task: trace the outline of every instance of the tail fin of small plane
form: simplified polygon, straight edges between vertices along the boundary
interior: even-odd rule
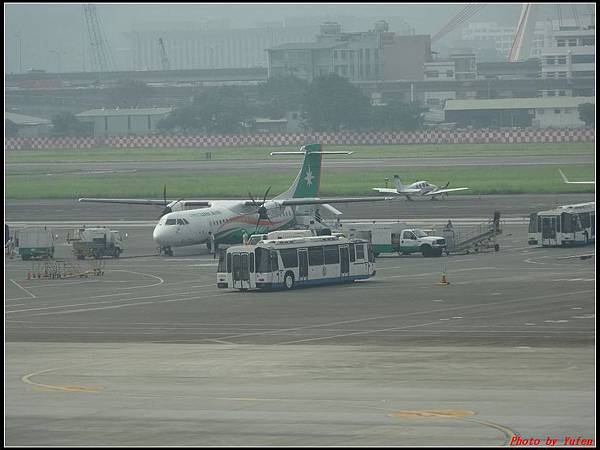
[[[399,176],[398,175],[394,175],[394,180],[395,186],[397,190],[399,193],[403,191],[405,187],[402,183]]]

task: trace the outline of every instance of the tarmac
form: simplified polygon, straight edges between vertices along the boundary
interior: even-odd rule
[[[596,252],[594,247],[544,248],[527,245],[527,209],[547,209],[553,205],[594,200],[592,194],[574,196],[487,196],[480,202],[456,197],[441,201],[398,202],[407,217],[427,225],[443,226],[450,210],[455,227],[468,226],[491,217],[498,208],[505,218],[499,251],[434,258],[388,255],[377,258],[377,276],[355,284],[269,292],[243,292],[215,287],[216,262],[203,245],[177,250],[173,258],[157,256],[151,236],[155,210],[106,208],[97,216],[89,206],[71,201],[42,201],[34,211],[24,202],[7,202],[6,215],[10,224],[50,222],[58,237],[56,259],[69,258],[71,248],[63,241],[69,228],[99,218],[128,233],[122,258],[106,260],[104,275],[61,279],[26,279],[34,263],[5,258],[5,446],[160,446],[490,446],[509,445],[515,438],[557,439],[557,446],[566,445],[565,438],[595,439],[595,258],[579,258]],[[354,218],[397,217],[388,207],[373,204],[366,208],[353,205]],[[450,285],[439,284],[444,270]]]

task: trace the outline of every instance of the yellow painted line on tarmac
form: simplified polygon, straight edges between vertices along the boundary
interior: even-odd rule
[[[31,380],[32,377],[46,373],[58,370],[61,368],[51,368],[36,372],[25,375],[21,378],[21,381],[27,384],[34,386],[38,390],[47,391],[45,390],[55,391],[80,392],[89,392],[96,393],[104,389],[104,386],[100,385],[84,386],[80,386],[74,385],[70,386],[60,385],[53,385],[38,383]]]
[[[455,418],[467,422],[471,422],[495,429],[503,433],[505,437],[504,445],[507,445],[510,441],[517,433],[505,426],[491,422],[477,419],[470,417],[476,414],[472,411],[468,410],[408,410],[406,411],[395,411],[388,414],[389,417],[414,418]]]

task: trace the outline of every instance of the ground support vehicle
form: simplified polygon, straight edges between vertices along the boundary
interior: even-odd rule
[[[55,250],[54,243],[54,236],[51,230],[46,227],[32,227],[18,230],[15,234],[15,244],[18,249],[19,254],[23,260],[29,260],[33,258],[44,258],[46,259],[53,258]]]
[[[257,242],[253,245],[230,246],[226,251],[221,252],[217,273],[217,287],[222,288],[230,288],[242,290],[255,289],[291,289],[298,287],[325,284],[348,283],[357,280],[367,279],[375,275],[375,260],[371,245],[368,241],[361,239],[349,239],[340,235],[319,236],[285,237],[283,231],[278,231],[280,237],[271,238],[271,233],[264,239]],[[254,242],[252,235],[248,242]]]
[[[66,241],[72,245],[74,256],[78,259],[85,259],[85,257],[92,257],[97,259],[106,256],[118,258],[123,251],[123,238],[120,232],[112,230],[106,227],[84,227],[76,230],[72,233],[69,233]]]
[[[396,253],[407,255],[414,253],[420,253],[424,256],[440,256],[446,252],[446,242],[444,237],[430,235],[423,230],[409,225],[403,222],[386,221],[382,222],[373,221],[371,222],[336,222],[331,224],[332,232],[341,232],[351,238],[359,238],[368,240],[372,245],[375,256],[378,256],[383,253]]]
[[[500,219],[500,212],[496,211],[493,219],[485,222],[473,228],[465,229],[444,228],[443,233],[447,243],[448,253],[476,253],[482,251],[490,250],[499,251],[500,247],[496,239],[498,235],[502,233]]]
[[[560,206],[554,209],[530,214],[530,220],[528,234],[528,241],[529,245],[541,245],[544,247],[567,246],[578,246],[591,244],[595,242],[595,202]]]

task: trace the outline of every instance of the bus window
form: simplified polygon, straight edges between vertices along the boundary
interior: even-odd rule
[[[317,246],[319,247],[310,247],[308,250],[309,266],[323,265],[324,263],[323,248],[322,246]]]
[[[298,267],[298,262],[297,249],[281,249],[280,253],[282,260],[284,268],[291,268]]]
[[[275,271],[279,270],[278,263],[278,252],[276,251],[270,251],[271,271]]]
[[[324,246],[324,260],[325,264],[338,264],[339,262],[339,252],[338,245],[326,245],[328,246]]]
[[[581,213],[580,216],[581,221],[583,228],[589,228],[591,225],[590,217],[590,213]]]
[[[349,250],[350,262],[354,262],[355,260],[355,248],[354,250],[355,244],[351,243],[349,245]]]
[[[250,258],[249,267],[249,271],[250,273],[254,273],[255,266],[255,262],[254,253],[251,253],[249,254]]]
[[[217,272],[222,273],[226,272],[226,252],[223,250],[221,250],[219,254],[218,268]]]
[[[367,245],[368,257],[368,261],[371,262],[375,262],[375,259],[374,254],[372,248],[372,246],[369,242]]]
[[[232,272],[232,264],[231,255],[229,252],[226,257],[226,260],[227,272],[230,273]]]
[[[260,247],[255,249],[256,273],[263,273],[271,271],[269,261],[269,251]]]
[[[364,248],[363,244],[358,244],[355,246],[356,252],[356,259],[364,259]]]
[[[528,232],[531,233],[535,233],[537,229],[537,213],[531,213],[530,216],[529,228]]]

